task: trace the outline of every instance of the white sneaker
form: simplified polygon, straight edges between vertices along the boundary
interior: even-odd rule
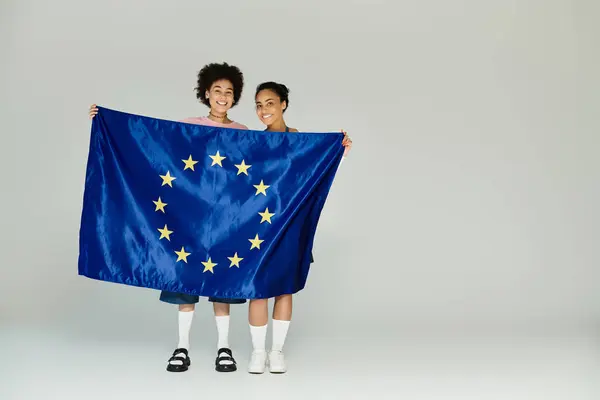
[[[269,369],[271,373],[284,373],[287,371],[283,352],[279,351],[271,351],[269,354]]]
[[[251,358],[248,367],[248,372],[252,374],[261,374],[265,372],[267,357],[266,351],[252,351]]]

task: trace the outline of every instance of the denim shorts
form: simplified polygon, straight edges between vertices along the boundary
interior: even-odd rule
[[[161,291],[160,296],[160,300],[167,303],[180,305],[181,304],[195,304],[199,302],[199,296],[165,291]],[[246,303],[247,299],[227,299],[223,298],[209,297],[207,301],[229,304],[242,304]]]
[[[164,291],[161,291],[160,297],[160,301],[166,302],[166,303],[179,305],[182,304],[195,304],[199,302],[199,296],[180,293]],[[209,297],[207,301],[229,304],[243,304],[248,301],[245,299],[229,299],[223,298]],[[314,261],[313,255],[311,251],[311,257],[310,262],[313,263]]]

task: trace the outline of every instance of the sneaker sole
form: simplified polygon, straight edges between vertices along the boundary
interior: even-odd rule
[[[263,371],[254,371],[248,370],[248,373],[253,374],[260,375],[258,374],[262,374],[265,372]]]
[[[272,374],[282,374],[287,372],[287,370],[285,369],[281,370],[275,369],[269,369],[269,372]]]

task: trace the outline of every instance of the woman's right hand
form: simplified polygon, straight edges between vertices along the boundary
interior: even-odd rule
[[[98,109],[96,104],[92,104],[90,107],[89,111],[89,115],[90,119],[93,119],[96,115],[98,113]]]
[[[344,130],[341,130],[344,136],[342,143],[342,144],[344,147],[344,152],[343,154],[344,158],[348,154],[352,147],[352,141],[348,135]]]

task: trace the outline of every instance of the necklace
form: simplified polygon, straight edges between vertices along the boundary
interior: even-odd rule
[[[209,115],[217,119],[223,120],[223,121],[227,119],[227,114],[225,114],[225,115],[221,117],[216,115],[211,112],[213,111],[209,111]]]

